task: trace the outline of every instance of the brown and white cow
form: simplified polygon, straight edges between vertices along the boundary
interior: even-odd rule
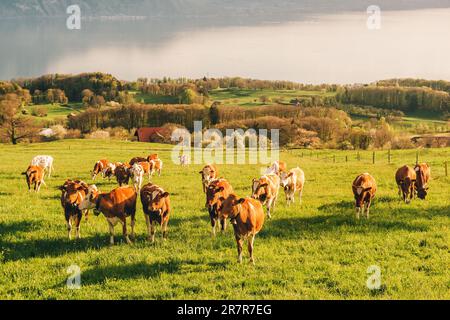
[[[114,175],[116,176],[117,184],[118,182],[119,186],[127,185],[129,183],[130,177],[130,172],[128,167],[124,165],[120,165],[116,167],[114,171]]]
[[[158,176],[161,176],[162,169],[163,167],[163,163],[161,159],[153,159],[155,160],[150,160],[151,176],[152,176],[156,173],[158,173]]]
[[[288,205],[295,202],[295,195],[298,191],[299,195],[300,202],[301,204],[303,190],[305,183],[305,175],[303,170],[297,167],[291,170],[287,173],[282,172],[281,177],[281,187],[283,187],[286,196],[286,200]]]
[[[225,219],[230,218],[233,226],[238,252],[238,262],[242,263],[242,257],[243,243],[246,237],[248,240],[248,249],[250,257],[250,262],[254,264],[254,255],[253,257],[254,242],[256,234],[261,231],[265,219],[262,204],[257,200],[250,198],[239,198],[236,194],[232,194],[225,198],[220,199],[222,203],[219,209],[220,218]]]
[[[253,179],[252,186],[252,198],[259,200],[262,204],[266,206],[268,218],[270,219],[273,212],[278,197],[280,185],[280,179],[278,175],[274,174],[268,174],[263,176],[258,179]]]
[[[287,171],[287,166],[286,162],[282,161],[275,161],[272,165],[268,167],[265,173],[266,174],[275,174],[279,176],[284,172],[285,174]]]
[[[375,180],[369,173],[365,173],[360,175],[353,181],[352,188],[356,204],[355,203],[356,209],[356,218],[359,219],[361,212],[364,216],[364,211],[368,220],[369,218],[369,213],[371,204],[376,194],[377,189],[377,185]]]
[[[414,169],[416,173],[416,180],[415,187],[417,192],[417,196],[424,201],[428,193],[429,188],[428,184],[431,177],[431,170],[428,164],[424,163],[420,164],[418,164]]]
[[[147,159],[143,157],[135,157],[131,159],[129,163],[131,165],[129,166],[133,166],[136,163],[143,162],[147,162]]]
[[[234,191],[231,185],[226,179],[217,179],[210,182],[207,188],[206,195],[206,207],[209,213],[212,229],[212,236],[216,236],[216,226],[221,226],[221,230],[223,233],[226,229],[226,219],[219,219],[219,214],[218,209],[221,205],[221,198],[227,198]]]
[[[208,186],[210,182],[218,178],[219,173],[218,172],[216,165],[212,164],[208,164],[198,173],[200,173],[202,178],[202,182],[203,192],[206,193],[207,189]]]
[[[94,209],[94,214],[98,215],[102,212],[108,222],[110,234],[110,244],[114,246],[114,228],[118,223],[122,224],[123,236],[128,245],[132,243],[128,235],[127,228],[127,217],[131,217],[131,238],[135,239],[135,231],[134,233],[137,194],[133,187],[120,187],[113,190],[109,193],[100,193],[95,185],[89,186],[87,195],[78,207],[81,210]]]
[[[148,232],[148,240],[154,243],[155,239],[155,225],[159,224],[162,230],[162,234],[163,240],[167,240],[168,230],[168,224],[170,217],[171,210],[169,193],[164,191],[162,188],[156,185],[149,183],[143,187],[140,194]]]
[[[26,171],[21,174],[26,176],[26,181],[28,186],[29,192],[34,184],[34,190],[35,192],[39,192],[42,184],[46,185],[45,184],[44,179],[45,172],[43,168],[39,166],[29,166]]]
[[[85,198],[88,192],[88,186],[85,182],[78,180],[67,180],[64,185],[59,188],[62,192],[61,197],[61,204],[64,210],[64,213],[67,226],[68,235],[69,241],[71,238],[71,232],[74,224],[76,231],[76,238],[79,239],[81,238],[80,233],[80,226],[83,214],[83,212],[78,207]],[[86,220],[88,216],[88,210],[86,210]]]
[[[149,180],[151,179],[151,164],[149,162],[145,161],[146,162],[139,162],[139,165],[143,168],[145,176],[146,175],[147,175]]]
[[[159,155],[157,154],[152,154],[148,156],[146,160],[148,162],[152,162],[150,161],[155,160],[159,159]]]
[[[93,171],[91,171],[91,174],[92,180],[95,180],[97,176],[97,175],[101,174],[104,179],[105,175],[105,171],[107,168],[110,162],[106,159],[101,159],[103,160],[100,160],[95,163]]]
[[[414,197],[415,193],[416,173],[413,168],[406,165],[397,170],[395,177],[396,182],[399,190],[399,194],[402,198],[405,203],[410,203]]]

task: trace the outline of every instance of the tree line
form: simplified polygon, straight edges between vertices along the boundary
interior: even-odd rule
[[[424,110],[439,113],[443,113],[450,112],[450,94],[443,91],[439,91],[426,87],[403,87],[359,86],[351,86],[338,89],[337,94],[337,100],[345,104],[353,104],[374,106],[378,108],[393,109],[410,112],[420,110]]]

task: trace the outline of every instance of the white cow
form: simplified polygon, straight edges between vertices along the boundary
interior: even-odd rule
[[[47,171],[48,173],[48,177],[50,177],[52,172],[53,170],[54,172],[53,161],[54,161],[53,157],[45,155],[39,155],[41,156],[37,156],[32,159],[31,164],[33,166],[38,166]]]
[[[181,155],[179,156],[180,164],[183,167],[188,166],[190,161],[189,160],[189,156],[187,155]]]
[[[305,182],[305,175],[303,170],[297,167],[297,168],[291,170],[287,173],[282,172],[281,179],[281,187],[283,187],[285,192],[287,204],[289,205],[295,202],[295,193],[299,191],[300,204],[302,200],[302,195]]]
[[[144,178],[144,174],[145,172],[143,168],[140,164],[136,163],[129,169],[129,170],[133,183],[135,189],[137,193],[141,193],[140,192]]]

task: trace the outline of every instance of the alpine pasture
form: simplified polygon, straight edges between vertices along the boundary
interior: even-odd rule
[[[322,151],[294,150],[281,152],[280,157],[291,168],[299,166],[305,171],[306,179],[302,205],[297,201],[288,208],[282,189],[271,220],[266,220],[263,230],[256,236],[255,247],[256,266],[251,265],[244,247],[244,262],[238,265],[235,239],[230,225],[225,233],[212,238],[199,171],[203,165],[178,166],[170,160],[171,146],[106,140],[66,140],[55,142],[20,146],[0,145],[0,299],[450,299],[450,245],[450,178],[445,175],[444,162],[450,160],[450,149],[426,149],[420,151],[420,161],[429,163],[433,172],[427,201],[414,200],[409,206],[400,200],[394,177],[396,169],[404,164],[415,165],[417,153],[413,150],[393,151],[390,165],[387,160],[387,152],[379,151],[374,165],[371,152],[361,152],[361,161],[357,160],[355,151]],[[87,222],[83,220],[81,227],[81,240],[68,241],[59,188],[67,178],[79,178],[91,184],[90,171],[97,160],[104,158],[114,161],[127,161],[136,156],[145,156],[156,152],[165,163],[161,177],[155,176],[152,180],[170,193],[172,208],[168,240],[163,242],[158,228],[155,245],[148,243],[142,207],[138,199],[136,232],[138,237],[132,246],[123,242],[120,228],[116,228],[116,245],[110,247],[107,221],[104,217],[91,214]],[[354,178],[365,171],[371,173],[377,181],[378,191],[372,207],[370,220],[356,220],[351,186]],[[33,157],[41,154],[54,156],[55,172],[38,194],[28,192],[23,173]],[[239,196],[250,196],[251,181],[260,175],[263,165],[218,165],[221,176],[228,179]],[[75,264],[81,269],[81,289],[75,290],[67,288],[68,268]],[[377,265],[381,271],[381,286],[375,290],[368,289],[367,281],[371,275],[367,269]],[[98,178],[95,183],[102,192],[108,192],[117,186],[115,181]]]

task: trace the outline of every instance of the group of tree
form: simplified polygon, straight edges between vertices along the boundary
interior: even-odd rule
[[[81,102],[83,97],[82,94],[83,90],[87,89],[92,91],[96,95],[103,96],[108,101],[115,100],[122,89],[123,83],[111,75],[97,72],[98,73],[85,73],[77,75],[70,75],[52,74],[34,78],[28,78],[14,79],[12,82],[17,85],[32,92],[38,91],[42,92],[46,92],[50,89],[58,89],[64,91],[70,102]]]
[[[35,104],[54,104],[56,103],[64,105],[68,104],[69,100],[66,96],[64,91],[60,89],[47,89],[49,90],[43,92],[37,89],[33,93],[32,98],[32,102]]]
[[[374,86],[352,86],[338,89],[337,94],[337,100],[345,104],[352,104],[373,106],[378,108],[393,109],[410,112],[418,110],[425,110],[442,114],[450,111],[450,94],[444,91],[439,91],[426,87],[400,87],[392,86],[388,87]]]
[[[376,85],[383,87],[389,86],[412,87],[427,87],[437,91],[444,91],[450,94],[450,81],[440,80],[430,80],[422,79],[406,78],[401,79],[391,79],[383,80],[376,82]]]

